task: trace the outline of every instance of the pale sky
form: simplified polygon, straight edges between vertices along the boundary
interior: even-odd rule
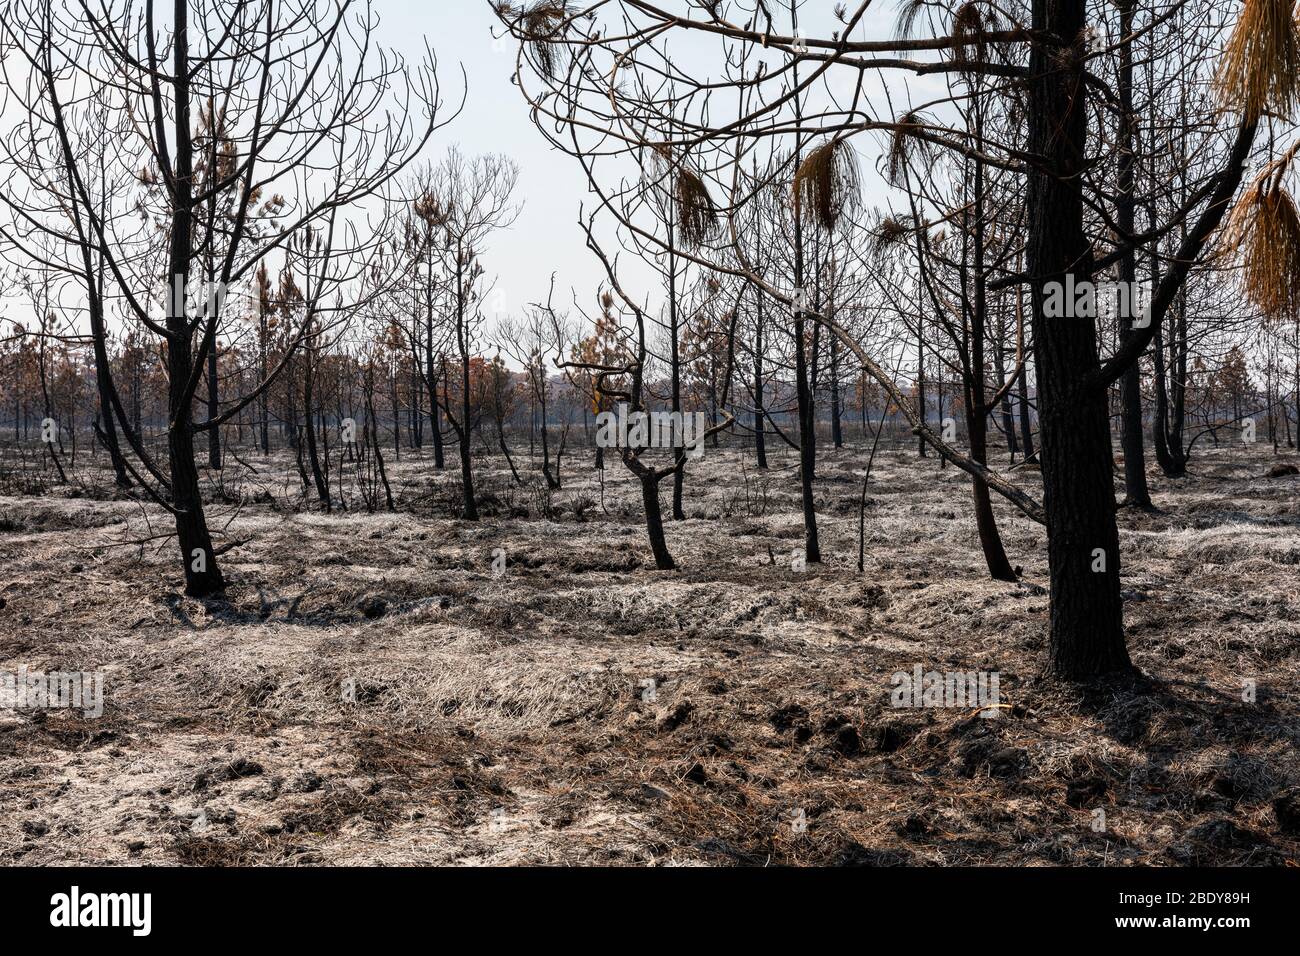
[[[576,222],[580,202],[592,203],[579,166],[572,158],[552,150],[529,118],[526,102],[511,80],[517,48],[512,39],[494,43],[490,28],[498,23],[485,0],[373,0],[381,19],[379,41],[416,59],[425,35],[438,56],[445,88],[459,83],[459,66],[463,64],[470,84],[465,112],[430,145],[427,156],[435,161],[447,145],[457,141],[467,153],[502,152],[514,158],[521,167],[518,195],[524,202],[523,212],[512,229],[493,238],[483,260],[488,273],[500,277],[485,312],[511,314],[546,296],[552,272],[557,272],[556,304],[570,304],[574,287],[583,304],[590,304],[604,271],[587,248]],[[919,102],[944,93],[940,78],[892,75],[888,79],[895,108],[901,112],[910,97]],[[806,35],[829,36],[834,27],[831,0],[808,0],[800,14]],[[856,35],[893,36],[898,5],[887,1],[871,12]],[[863,155],[863,173],[871,171],[879,151],[874,140],[858,137],[854,143]],[[876,178],[865,175],[864,184],[868,205],[883,203],[887,192]],[[831,71],[835,82],[857,80],[855,71]],[[628,289],[632,295],[654,292],[647,288]],[[668,0],[667,7],[680,8],[673,0]]]
[[[519,314],[530,302],[545,301],[553,272],[556,276],[555,305],[571,309],[574,293],[588,309],[594,304],[594,291],[604,278],[603,267],[587,248],[577,222],[580,204],[594,205],[580,167],[573,158],[552,149],[531,121],[523,94],[510,82],[518,47],[510,38],[494,41],[491,29],[499,24],[486,0],[371,0],[380,21],[375,41],[400,53],[414,64],[422,58],[426,40],[436,53],[448,113],[460,102],[463,66],[469,87],[464,111],[428,143],[420,162],[437,162],[451,144],[458,144],[466,154],[497,152],[511,156],[521,167],[516,198],[523,210],[512,227],[491,237],[482,258],[483,266],[496,281],[483,309],[489,318]],[[939,78],[890,74],[888,80],[895,111],[901,112],[908,103],[942,95],[943,85]],[[867,205],[881,205],[888,192],[871,172],[880,152],[877,141],[859,136],[853,141],[861,156]],[[806,0],[801,16],[805,35],[829,36],[835,25],[831,17],[832,0]],[[628,292],[638,298],[649,296],[652,310],[663,293],[623,254],[620,271]],[[857,34],[875,37],[892,35],[898,6],[891,0],[871,10]],[[858,74],[850,70],[830,71],[838,95],[847,97]],[[720,56],[694,51],[702,75],[721,73]],[[7,302],[6,318],[22,318],[30,310],[24,301]],[[878,78],[870,88],[873,101],[881,96]],[[664,0],[672,9],[686,9],[682,0]]]
[[[524,203],[522,213],[512,228],[493,237],[483,258],[487,272],[499,277],[485,312],[515,314],[530,302],[545,300],[552,272],[556,272],[556,305],[571,303],[569,288],[574,285],[586,303],[603,273],[589,251],[576,224],[578,208],[586,193],[586,182],[576,161],[550,149],[529,118],[526,101],[510,80],[517,49],[512,39],[494,44],[490,29],[497,22],[486,0],[374,0],[381,19],[379,41],[414,59],[420,57],[424,36],[439,58],[440,74],[448,100],[459,99],[460,67],[463,63],[469,83],[465,110],[457,120],[438,134],[426,151],[426,158],[436,161],[450,144],[459,143],[467,154],[497,152],[511,156],[521,167],[516,197]]]

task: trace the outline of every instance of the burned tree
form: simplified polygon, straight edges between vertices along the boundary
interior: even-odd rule
[[[227,291],[251,281],[261,261],[281,255],[288,241],[307,226],[327,229],[337,211],[372,194],[402,168],[435,130],[440,102],[431,58],[414,69],[372,48],[375,14],[306,0],[288,4],[257,2],[226,9],[176,0],[165,10],[151,0],[140,7],[57,9],[51,4],[14,0],[0,9],[0,30],[7,58],[21,64],[31,80],[21,84],[9,73],[8,103],[21,111],[23,157],[5,191],[4,205],[14,214],[9,239],[22,245],[33,232],[52,233],[84,273],[108,273],[102,301],[112,300],[164,347],[167,361],[167,461],[157,462],[148,454],[108,375],[105,384],[119,426],[139,466],[131,475],[153,502],[173,515],[188,595],[202,597],[222,591],[224,582],[205,512],[194,456],[195,436],[231,420],[269,385],[284,363],[215,417],[196,423],[192,406],[217,338]],[[104,134],[83,121],[98,113],[123,134],[109,175],[114,183],[136,178],[135,194],[95,188],[105,178],[92,165],[86,138]],[[321,181],[312,172],[326,158],[337,172]],[[92,311],[92,336],[104,340],[109,331]],[[211,118],[206,132],[199,113]]]
[[[697,167],[710,169],[713,186],[729,198],[718,205],[735,210],[749,199],[737,170],[757,141],[775,138],[790,143],[799,166],[806,148],[872,133],[900,136],[1018,176],[1024,186],[1025,271],[997,277],[985,291],[1026,286],[1031,304],[1028,320],[1038,384],[1039,439],[1044,489],[1043,504],[936,434],[879,363],[832,318],[804,307],[802,273],[791,288],[779,288],[750,268],[732,214],[726,251],[675,249],[675,253],[718,271],[742,276],[802,317],[805,313],[839,337],[934,449],[1047,526],[1051,592],[1049,669],[1063,679],[1085,679],[1130,669],[1124,639],[1107,392],[1146,349],[1193,266],[1200,260],[1241,181],[1264,109],[1288,112],[1295,100],[1296,62],[1267,63],[1267,52],[1292,48],[1297,25],[1289,15],[1271,16],[1263,0],[1248,2],[1229,47],[1223,77],[1224,102],[1241,120],[1225,130],[1208,108],[1198,137],[1219,156],[1182,205],[1151,227],[1156,236],[1186,232],[1153,294],[1146,328],[1136,329],[1104,360],[1099,352],[1096,317],[1054,318],[1046,307],[1050,285],[1095,278],[1144,237],[1117,233],[1104,209],[1106,195],[1131,196],[1125,171],[1121,186],[1089,176],[1098,150],[1109,148],[1088,129],[1091,107],[1108,101],[1095,90],[1098,66],[1149,31],[1168,30],[1159,13],[1148,13],[1131,34],[1098,51],[1089,50],[1085,0],[1058,0],[1008,12],[1009,22],[993,25],[989,7],[973,4],[938,13],[932,37],[858,40],[868,2],[840,8],[822,36],[802,36],[794,26],[797,3],[778,22],[773,4],[692,5],[679,10],[624,0],[587,17],[554,5],[540,25],[533,9],[498,6],[500,21],[520,41],[518,78],[541,130],[578,160],[607,209],[620,214],[618,162],[655,143],[691,142]],[[864,97],[865,77],[900,70],[985,77],[982,109],[1009,109],[1008,88],[1024,89],[1023,138],[995,140],[937,117],[938,107],[885,117]],[[705,35],[726,44],[724,76],[701,80],[686,38]],[[812,87],[843,71],[853,75],[851,102],[811,102]],[[628,217],[621,225],[662,249],[666,242]],[[678,87],[670,97],[656,94],[665,63]],[[599,128],[600,151],[586,145]]]

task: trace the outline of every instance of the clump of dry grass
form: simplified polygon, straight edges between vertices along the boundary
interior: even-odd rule
[[[860,199],[858,170],[855,151],[846,139],[833,139],[814,150],[805,157],[796,171],[793,186],[796,204],[802,213],[810,216],[827,231],[832,230],[844,212],[852,210]]]
[[[1224,106],[1256,117],[1267,111],[1288,116],[1300,101],[1300,38],[1294,13],[1294,0],[1246,0],[1236,26],[1228,42],[1215,80]]]

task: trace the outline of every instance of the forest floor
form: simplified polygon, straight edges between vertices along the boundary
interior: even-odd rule
[[[857,513],[865,451],[821,449],[816,487],[825,564],[798,569],[802,535],[794,453],[776,448],[769,473],[755,472],[752,456],[711,449],[686,472],[685,521],[667,523],[678,571],[655,571],[643,528],[638,484],[612,459],[601,489],[587,453],[566,462],[563,491],[512,490],[504,460],[480,460],[483,521],[456,520],[457,476],[407,452],[388,466],[404,511],[322,513],[301,503],[290,457],[239,453],[258,473],[231,464],[213,495],[211,523],[239,545],[221,558],[229,589],[221,600],[183,597],[174,542],[137,542],[168,527],[160,509],[110,495],[106,481],[0,498],[0,671],[103,671],[105,709],[97,719],[71,710],[0,710],[0,862],[11,864],[728,864],[1283,865],[1300,859],[1300,477],[1264,477],[1275,460],[1266,446],[1199,448],[1187,478],[1170,482],[1150,468],[1159,514],[1120,511],[1125,609],[1131,655],[1145,679],[1074,691],[1041,680],[1047,624],[1045,532],[998,500],[994,507],[1020,584],[993,582],[983,573],[965,474],[897,447],[878,455],[866,507],[866,570],[857,572]],[[893,674],[923,670],[997,673],[1001,706],[991,720],[970,707],[893,708]],[[1017,480],[1036,495],[1039,476],[1019,470]]]

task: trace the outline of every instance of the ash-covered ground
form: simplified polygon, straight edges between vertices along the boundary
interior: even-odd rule
[[[858,505],[866,450],[821,449],[816,486],[825,564],[798,569],[802,538],[795,454],[777,449],[765,474],[737,450],[710,450],[686,472],[686,520],[666,526],[678,571],[655,571],[642,523],[639,485],[611,458],[602,486],[586,451],[566,459],[562,491],[513,487],[504,459],[478,460],[486,516],[476,524],[451,517],[459,487],[454,467],[437,474],[427,456],[387,460],[400,512],[321,511],[300,499],[291,457],[240,453],[257,474],[231,460],[218,486],[205,474],[221,542],[241,542],[221,558],[229,586],[225,599],[193,600],[181,595],[178,558],[161,510],[110,494],[103,472],[36,495],[12,487],[0,502],[0,671],[103,671],[105,710],[97,719],[66,710],[0,710],[0,860],[8,864],[743,864],[1281,865],[1300,858],[1300,476],[1264,477],[1276,460],[1264,445],[1199,449],[1185,480],[1151,479],[1161,513],[1120,512],[1129,650],[1146,679],[1079,690],[1042,681],[1047,611],[1045,530],[994,500],[1009,555],[1025,572],[1019,585],[988,580],[975,536],[967,476],[900,445],[879,453],[867,495],[865,573],[857,570]],[[924,670],[997,672],[1001,706],[992,720],[969,708],[892,708],[893,673]],[[1018,470],[1017,481],[1037,494],[1038,475]]]

